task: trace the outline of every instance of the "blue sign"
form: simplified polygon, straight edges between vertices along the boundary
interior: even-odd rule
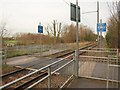
[[[38,33],[43,33],[43,26],[39,25],[38,26]]]
[[[106,23],[97,23],[97,32],[103,31],[101,32],[106,32]]]

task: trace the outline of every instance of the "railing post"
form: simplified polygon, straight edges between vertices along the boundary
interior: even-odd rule
[[[110,56],[108,54],[107,66],[107,83],[106,87],[108,90],[109,86],[109,66]]]
[[[119,59],[119,49],[117,49],[117,59],[116,64],[119,65],[119,61],[118,63]]]
[[[75,49],[75,76],[78,78],[79,64],[78,55],[77,56],[77,51]]]
[[[5,50],[5,64],[7,64],[7,47]]]
[[[7,55],[7,51],[5,47],[4,52],[3,50],[1,56],[2,54],[2,64],[6,64]]]
[[[74,67],[73,65],[73,73],[75,77],[76,75],[76,63],[75,58],[75,54],[74,52],[73,58],[74,62],[73,63]]]
[[[48,90],[50,90],[51,86],[51,66],[49,66],[48,69],[48,76],[49,74],[48,81]]]
[[[117,59],[116,64],[119,66],[120,62],[119,64],[119,49],[117,49]],[[118,87],[116,88],[119,88],[120,82],[117,83],[117,85]],[[118,68],[118,73],[119,73],[119,67]],[[120,80],[118,76],[118,81]],[[119,75],[119,74],[118,74],[118,75]]]

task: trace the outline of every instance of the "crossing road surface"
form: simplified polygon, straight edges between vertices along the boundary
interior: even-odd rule
[[[43,58],[32,57],[26,56],[19,56],[21,57],[16,57],[8,59],[7,58],[7,63],[8,65],[17,66],[24,67],[28,67],[32,69],[39,69],[45,66],[54,62],[58,60],[60,60],[60,58],[57,59]],[[51,69],[53,71],[58,68],[60,67],[69,61],[70,60],[64,60],[60,63],[52,66]],[[71,74],[73,71],[72,72],[73,68],[72,69],[71,71],[71,67],[70,65],[70,69],[69,66],[68,68],[65,69],[63,71],[63,69],[59,71],[59,73],[62,72],[64,72],[68,70],[68,69],[69,68],[69,70]],[[73,67],[73,64],[72,66]]]
[[[37,69],[38,69],[51,63],[56,61],[57,60],[59,59],[53,59],[45,58],[41,58],[26,56],[18,56],[20,57],[16,57],[8,59],[7,60],[7,64],[14,66],[28,67],[31,66]]]

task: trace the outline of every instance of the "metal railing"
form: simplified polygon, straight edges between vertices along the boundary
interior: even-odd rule
[[[1,64],[6,64],[7,53],[6,55],[7,51],[6,50],[2,50],[1,52],[0,50],[0,58],[2,62]]]
[[[114,57],[110,55],[108,56],[108,61],[107,61],[107,85],[106,88],[112,87],[112,88],[118,88],[120,82],[120,80],[119,80],[119,69],[120,69],[120,65],[119,65],[119,56],[116,59],[111,58]],[[118,51],[118,50],[117,50]],[[111,83],[111,84],[110,83]],[[110,85],[109,84],[110,84]]]
[[[74,64],[75,60],[71,60],[66,62],[68,63],[63,63],[62,66],[61,66],[54,70],[52,70],[52,66],[53,66],[60,63],[64,61],[66,61],[67,58],[71,56],[73,56],[73,54],[72,54],[68,56],[55,62],[48,65],[39,69],[32,72],[22,77],[15,80],[0,87],[0,89],[4,89],[7,88],[12,85],[30,76],[43,70],[48,69],[48,75],[39,80],[33,84],[28,87],[27,86],[27,90],[33,87],[43,81],[48,78],[48,87],[45,88],[51,88],[51,78],[52,80],[51,76],[60,70],[69,65],[70,67],[71,65],[69,64],[72,64],[73,68],[72,67],[73,71],[72,70],[73,73],[71,73],[70,74],[69,78],[65,81],[64,82],[59,88],[63,88],[66,83],[74,76],[74,74],[73,70],[74,72],[74,66],[75,62]]]
[[[76,72],[77,68],[76,70],[77,66],[76,68],[76,60],[72,59],[74,60],[65,60],[69,57],[73,57],[75,55],[73,54],[70,55],[62,59],[60,59],[57,61],[46,66],[32,72],[22,77],[15,80],[0,87],[0,89],[8,88],[10,86],[24,79],[33,75],[42,71],[47,70],[48,75],[47,75],[41,79],[37,81],[33,84],[26,88],[27,89],[29,89],[37,85],[43,81],[48,78],[48,83],[46,88],[52,88],[50,87],[54,88],[51,86],[53,80],[55,80],[51,77],[54,76],[55,73],[61,73],[58,75],[67,76],[67,79],[65,78],[64,82],[59,85],[59,89],[63,88],[66,84],[66,83],[70,81],[73,76],[76,76],[77,72],[76,74],[77,70]],[[79,49],[84,49],[88,47],[88,46],[92,46],[92,44],[81,48]],[[55,67],[55,69],[53,69],[54,67],[52,66],[56,66],[58,64],[59,64],[62,63],[62,65],[58,65],[57,68]],[[68,62],[63,62],[66,61]],[[62,79],[64,79],[63,77]]]
[[[120,61],[119,60],[118,49],[114,49],[102,48],[92,48],[91,50],[87,49],[88,50],[80,50],[80,52],[85,52],[83,56],[82,54],[79,58],[80,58],[79,63],[80,63],[79,66],[80,67],[79,72],[79,76],[81,77],[94,79],[103,80],[107,82],[106,87],[106,88],[110,87],[108,88],[113,87],[111,88],[115,87],[114,88],[118,87],[118,83],[120,83],[119,79],[118,78],[118,68],[120,68],[120,64],[119,66]]]

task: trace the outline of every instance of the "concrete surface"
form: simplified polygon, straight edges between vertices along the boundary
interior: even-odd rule
[[[105,81],[96,80],[92,79],[83,78],[80,78],[73,80],[71,83],[68,88],[106,88],[107,82]],[[117,88],[117,84],[116,83],[112,84],[114,83],[109,83],[109,88]]]
[[[106,79],[107,77],[107,71],[108,73],[107,69],[108,67],[106,63],[104,62],[96,62],[88,61],[82,62],[83,61],[79,62],[79,68],[80,66],[79,71],[79,76],[83,76],[86,77],[84,76],[91,77],[103,78]],[[114,67],[110,67],[109,70],[109,78],[114,80],[118,80],[118,71],[119,73],[118,68]]]

